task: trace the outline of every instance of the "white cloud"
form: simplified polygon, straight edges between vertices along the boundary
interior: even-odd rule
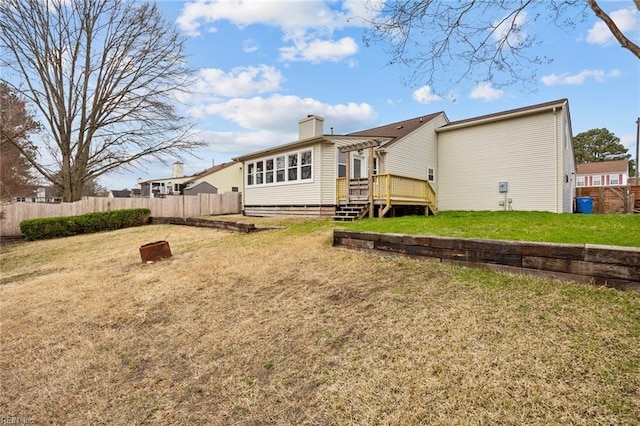
[[[506,38],[509,45],[512,46],[518,46],[526,39],[527,35],[523,28],[527,20],[527,14],[525,10],[514,16],[508,16],[504,17],[499,21],[493,22],[493,28],[495,28],[492,34],[493,38],[497,41],[500,41]]]
[[[215,31],[215,26],[218,22],[227,21],[241,28],[251,25],[264,25],[281,29],[284,41],[292,44],[280,49],[281,59],[288,61],[306,61],[314,63],[325,61],[337,62],[355,54],[358,50],[358,45],[351,36],[334,40],[334,31],[350,27],[361,27],[365,25],[362,18],[367,16],[369,9],[360,0],[349,0],[342,3],[319,0],[297,1],[265,1],[243,0],[235,1],[213,0],[197,0],[185,4],[180,15],[176,21],[182,30],[193,36],[199,35],[204,31]],[[243,47],[246,51],[256,51],[256,43],[245,43]]]
[[[255,97],[247,99],[239,98],[229,100],[225,102],[206,105],[203,109],[204,114],[216,115],[233,122],[246,129],[257,129],[282,133],[297,131],[298,120],[309,114],[315,114],[325,118],[325,124],[330,121],[338,133],[341,128],[372,124],[378,116],[371,105],[364,103],[354,103],[330,105],[311,98],[302,98],[295,96],[274,95],[269,97]]]
[[[285,32],[298,28],[323,28],[329,32],[334,29],[349,26],[360,26],[364,24],[356,19],[365,8],[352,1],[345,2],[340,10],[333,9],[329,6],[330,2],[318,0],[296,1],[265,1],[243,0],[234,1],[216,0],[197,0],[185,4],[180,15],[177,20],[178,25],[186,32],[192,35],[198,35],[202,26],[210,26],[219,21],[227,20],[239,27],[243,27],[254,24],[262,24],[281,28]]]
[[[423,86],[418,89],[414,91],[412,95],[413,99],[420,103],[427,104],[433,102],[440,101],[442,98],[432,92],[431,86]]]
[[[354,54],[358,51],[358,46],[352,38],[345,37],[337,41],[327,40],[313,40],[309,42],[302,40],[295,40],[293,46],[283,47],[279,49],[281,54],[281,59],[288,61],[302,61],[314,63],[325,61],[337,62]]]
[[[470,96],[473,99],[481,99],[487,101],[491,101],[499,99],[504,95],[504,91],[494,88],[490,82],[481,82],[471,91]]]
[[[280,89],[280,85],[284,79],[280,71],[273,67],[265,65],[260,66],[240,67],[234,68],[229,72],[213,68],[207,68],[199,70],[196,84],[193,92],[202,95],[211,95],[225,97],[229,97],[248,96],[258,94],[273,92]]]
[[[239,155],[274,146],[297,139],[297,132],[284,133],[276,131],[260,130],[250,131],[224,132],[205,130],[200,135],[203,140],[207,142],[208,146],[206,151],[210,153],[204,156],[213,158],[221,156],[215,154],[224,154]]]
[[[259,50],[260,46],[255,40],[251,39],[247,39],[242,42],[243,50],[243,51],[247,53],[251,53],[256,51]]]
[[[623,145],[628,149],[628,153],[632,154],[634,160],[635,159],[636,141],[636,134],[634,133],[627,133],[620,136],[620,140],[622,145]]]
[[[629,36],[638,36],[640,32],[639,11],[632,8],[622,9],[610,13],[610,17],[616,24],[621,31]],[[594,24],[592,28],[588,30],[587,38],[587,42],[594,44],[605,45],[615,40],[614,37],[604,22],[599,21]]]
[[[576,74],[565,73],[558,75],[554,73],[542,77],[541,80],[543,84],[548,86],[565,84],[566,85],[582,85],[587,79],[591,78],[597,82],[603,82],[609,79],[621,76],[621,72],[616,69],[607,72],[603,70],[590,70],[583,70]]]

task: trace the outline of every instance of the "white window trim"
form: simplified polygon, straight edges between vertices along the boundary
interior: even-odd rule
[[[315,171],[314,170],[314,150],[311,146],[310,148],[276,154],[272,156],[260,158],[246,162],[246,168],[247,172],[244,176],[245,181],[248,188],[264,187],[301,184],[305,184],[314,182]],[[291,155],[297,155],[297,163],[296,167],[297,173],[297,180],[289,180],[289,171],[288,160]],[[285,162],[284,167],[285,177],[285,181],[277,182],[277,157],[284,157]],[[273,160],[274,167],[273,170],[273,182],[266,183],[266,161]],[[263,162],[263,179],[262,183],[258,184],[256,179],[257,173],[257,162]],[[311,168],[311,174],[310,178],[302,179],[302,166],[310,166]],[[310,151],[311,155],[310,163],[302,165],[302,153]],[[248,184],[248,172],[253,164],[253,184]]]
[[[619,174],[610,174],[609,177],[609,181],[610,185],[620,185],[621,183],[620,177]],[[616,182],[614,183],[613,181],[615,177]]]

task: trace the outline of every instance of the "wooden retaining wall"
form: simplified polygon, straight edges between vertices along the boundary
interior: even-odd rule
[[[51,217],[59,217],[79,215],[94,212],[139,208],[150,208],[152,217],[179,217],[183,218],[210,215],[237,214],[241,212],[241,205],[240,192],[228,192],[223,194],[202,194],[187,196],[169,196],[165,198],[123,198],[87,197],[77,202],[53,204],[45,203],[8,203],[0,205],[0,237],[21,236],[19,225],[21,221],[28,219]]]
[[[250,233],[262,230],[262,228],[256,228],[255,224],[238,222],[196,218],[190,218],[168,217],[164,218],[160,217],[152,217],[151,224],[165,224],[212,228],[231,231],[241,233]]]
[[[435,261],[452,263],[464,266],[523,274],[531,274],[545,277],[613,287],[619,289],[640,291],[640,248],[611,246],[545,243],[424,236],[419,236],[339,230],[334,230],[333,246],[380,251],[417,257]]]

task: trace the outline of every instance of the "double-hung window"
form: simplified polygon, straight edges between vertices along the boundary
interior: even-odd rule
[[[312,178],[312,157],[311,150],[306,151],[302,151],[300,154],[300,180],[307,180]]]
[[[619,175],[617,174],[611,174],[609,178],[610,185],[619,185],[620,183]]]
[[[285,157],[283,156],[280,156],[276,157],[276,182],[285,182],[286,175],[285,172]]]
[[[288,176],[287,180],[290,181],[296,181],[298,178],[298,154],[289,154],[287,157],[287,172],[288,170],[287,176]]]
[[[599,175],[594,175],[593,178],[593,186],[601,186],[601,176]]]

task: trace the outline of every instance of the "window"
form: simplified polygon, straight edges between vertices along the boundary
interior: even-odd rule
[[[253,185],[254,183],[254,171],[255,167],[254,163],[249,163],[247,167],[247,185]]]
[[[285,158],[284,156],[280,156],[276,158],[276,181],[279,182],[284,182],[285,180]]]
[[[346,177],[346,153],[340,152],[339,151],[338,158],[338,177]]]
[[[297,152],[289,153],[275,157],[263,159],[253,162],[247,163],[247,186],[311,180],[313,177],[313,160],[312,149]]]
[[[620,183],[620,179],[618,174],[613,174],[611,175],[610,176],[610,185],[619,185]]]
[[[290,155],[292,154],[288,155],[287,170],[288,181],[293,181],[297,180],[298,172],[298,155],[296,154]]]
[[[310,150],[308,151],[304,151],[300,153],[300,177],[302,180],[311,179],[312,175],[311,171],[312,169],[311,159],[312,155]]]
[[[428,174],[427,172],[428,181],[433,182],[434,182],[435,179],[434,170],[433,168],[428,168]]]
[[[352,173],[353,175],[353,179],[360,179],[362,176],[362,159],[358,158],[354,158],[353,161],[353,169]]]
[[[264,163],[263,161],[259,161],[257,162],[256,163],[256,184],[262,184],[264,181]]]
[[[269,158],[266,162],[265,183],[273,183],[273,178],[274,160]]]
[[[601,177],[600,175],[597,175],[593,176],[593,186],[601,186]]]
[[[379,173],[379,168],[378,166],[379,162],[377,157],[374,157],[373,160],[373,175],[378,175]]]
[[[576,186],[581,187],[585,186],[585,178],[582,176],[580,176],[576,178]]]

